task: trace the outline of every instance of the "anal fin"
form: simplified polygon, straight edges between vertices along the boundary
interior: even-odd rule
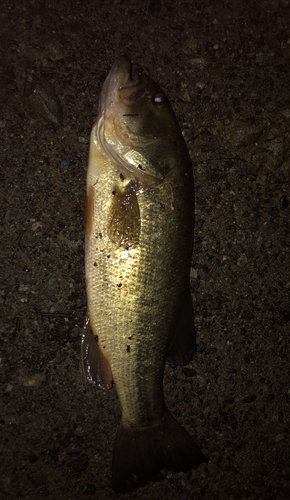
[[[89,317],[89,312],[87,312],[84,322],[81,344],[81,351],[83,370],[88,381],[96,384],[99,388],[106,389],[111,389],[113,382],[113,378],[109,362],[102,352],[98,342],[98,337],[93,332]]]

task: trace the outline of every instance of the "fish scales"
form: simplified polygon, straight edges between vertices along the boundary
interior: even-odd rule
[[[154,122],[149,124],[149,133],[143,123],[140,131],[140,117],[147,112],[153,86],[154,96],[163,96],[158,86],[147,77],[132,83],[128,75],[130,63],[124,55],[114,65],[104,85],[98,119],[92,130],[87,180],[86,231],[86,281],[90,324],[84,330],[82,349],[86,375],[100,386],[109,388],[114,382],[122,409],[122,422],[116,438],[113,461],[112,481],[115,491],[128,491],[144,484],[165,465],[177,470],[186,470],[204,460],[204,455],[169,413],[164,402],[163,389],[163,376],[166,357],[173,343],[185,309],[191,314],[189,287],[189,272],[192,248],[193,224],[193,177],[190,159],[171,107],[165,135],[162,123],[155,128],[159,134],[151,138]],[[117,107],[125,103],[130,112],[138,104],[138,113],[122,113]],[[125,448],[133,448],[132,457],[121,463]],[[153,441],[158,443],[155,463],[152,457]],[[149,447],[148,462],[146,466],[146,441],[150,442],[150,435],[153,440]],[[135,126],[140,135],[134,143],[132,130]],[[191,324],[187,329],[193,335],[188,345],[192,346],[195,342]],[[176,429],[176,443],[167,443],[173,433]],[[165,449],[171,447],[177,458],[172,458]],[[138,457],[142,457],[142,464],[136,465]],[[190,450],[182,455],[182,446]],[[126,147],[121,143],[122,134]]]
[[[152,399],[154,406],[160,406],[159,415],[162,411],[161,389],[163,373],[163,359],[168,347],[168,333],[175,325],[184,302],[181,292],[186,293],[184,283],[188,273],[188,254],[186,260],[183,256],[189,253],[191,233],[189,219],[186,224],[181,219],[189,204],[184,202],[185,197],[171,209],[171,184],[174,180],[174,174],[160,185],[137,194],[140,209],[141,229],[139,244],[134,248],[128,250],[115,246],[108,237],[106,223],[109,219],[110,207],[119,174],[112,164],[107,171],[107,175],[98,175],[90,180],[91,185],[95,185],[95,214],[93,232],[97,236],[87,244],[87,270],[91,323],[95,325],[94,332],[98,337],[108,357],[123,410],[123,418],[130,422],[130,413],[135,412],[131,422],[142,423],[142,404],[148,405],[148,392],[158,390],[158,395]],[[150,355],[150,364],[155,370],[154,374],[150,371],[150,378],[146,377],[146,367]],[[132,408],[133,393],[138,395],[137,400],[139,404]],[[184,226],[184,236],[180,235],[180,222]],[[185,188],[182,184],[179,188],[184,193]],[[158,415],[154,414],[150,418],[157,419]],[[109,203],[103,203],[103,199],[109,199]],[[178,190],[176,186],[173,191],[178,195]],[[140,378],[140,367],[144,372]],[[162,233],[162,240],[156,236]]]

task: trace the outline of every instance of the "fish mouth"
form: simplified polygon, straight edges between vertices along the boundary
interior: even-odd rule
[[[131,79],[131,63],[130,58],[124,55],[118,58],[115,62],[110,71],[103,85],[100,97],[99,108],[99,116],[103,116],[105,112],[105,108],[109,108],[118,98],[118,92],[121,87],[129,85],[133,83]]]
[[[131,76],[132,72],[132,65],[128,56],[122,55],[116,60],[109,73],[104,83],[100,97],[99,112],[99,116],[104,116],[106,109],[110,109],[113,103],[120,101],[129,106],[134,104],[138,100],[148,94],[147,84],[145,74],[138,78],[132,80]]]

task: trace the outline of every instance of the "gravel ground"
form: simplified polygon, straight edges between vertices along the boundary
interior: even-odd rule
[[[290,96],[289,92],[290,70],[290,1],[281,0],[193,2],[189,1],[151,0],[140,4],[134,1],[2,0],[0,22],[1,87],[0,92],[1,181],[0,190],[1,218],[0,372],[1,388],[0,425],[0,499],[115,499],[110,484],[110,467],[114,437],[121,415],[115,389],[103,393],[87,383],[82,376],[80,358],[80,335],[86,308],[84,273],[84,241],[83,214],[89,134],[97,113],[99,91],[116,57],[125,52],[166,91],[178,118],[191,154],[195,180],[196,209],[195,240],[191,273],[191,290],[195,308],[198,354],[186,368],[167,366],[164,381],[165,399],[171,411],[211,459],[191,473],[162,472],[158,480],[131,494],[117,495],[123,499],[249,499],[282,500],[290,497],[289,436],[289,346],[287,340],[290,322],[290,204]]]

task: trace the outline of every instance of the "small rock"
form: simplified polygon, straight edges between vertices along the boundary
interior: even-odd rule
[[[52,275],[44,286],[44,290],[47,296],[52,297],[56,295],[58,291],[59,287],[56,278],[53,276]]]
[[[282,196],[280,199],[280,208],[282,211],[286,209],[287,207],[288,209],[289,203],[289,202],[285,196]]]
[[[243,399],[243,403],[250,403],[255,401],[256,399],[256,395],[254,394],[247,396]]]
[[[80,333],[80,329],[76,327],[77,328],[73,328],[70,333],[70,334],[72,338],[76,338],[79,337]]]
[[[37,454],[36,456],[34,453],[30,453],[29,460],[30,463],[33,464],[38,460]]]
[[[66,358],[66,354],[64,353],[62,354],[61,354],[55,359],[55,363],[57,364],[61,364]]]
[[[85,432],[82,426],[78,426],[75,430],[75,435],[79,437],[82,437],[85,433]]]
[[[61,168],[65,170],[67,170],[68,169],[70,164],[70,160],[68,159],[61,161]]]
[[[196,225],[198,229],[201,229],[205,221],[202,219],[200,219],[200,220],[196,222]]]
[[[237,265],[241,267],[241,266],[245,265],[248,261],[248,260],[245,254],[242,254],[240,258],[238,259],[237,264]]]
[[[73,461],[72,466],[74,470],[78,473],[85,471],[87,469],[89,462],[88,456],[85,454],[81,454],[80,456]]]
[[[279,225],[271,221],[267,221],[262,224],[262,228],[264,232],[270,235],[277,231],[279,227]]]
[[[95,494],[96,490],[96,488],[93,484],[89,484],[84,488],[83,492],[84,494],[91,495]]]
[[[35,113],[41,116],[48,121],[53,123],[56,125],[61,125],[62,121],[62,112],[58,98],[55,93],[54,89],[51,83],[42,76],[38,81],[34,83],[26,89],[24,96],[24,100],[28,108]]]
[[[71,445],[67,447],[66,452],[69,455],[80,455],[80,447],[74,444],[71,444]]]
[[[197,372],[194,369],[183,367],[182,370],[185,376],[187,377],[191,377],[195,376]]]

